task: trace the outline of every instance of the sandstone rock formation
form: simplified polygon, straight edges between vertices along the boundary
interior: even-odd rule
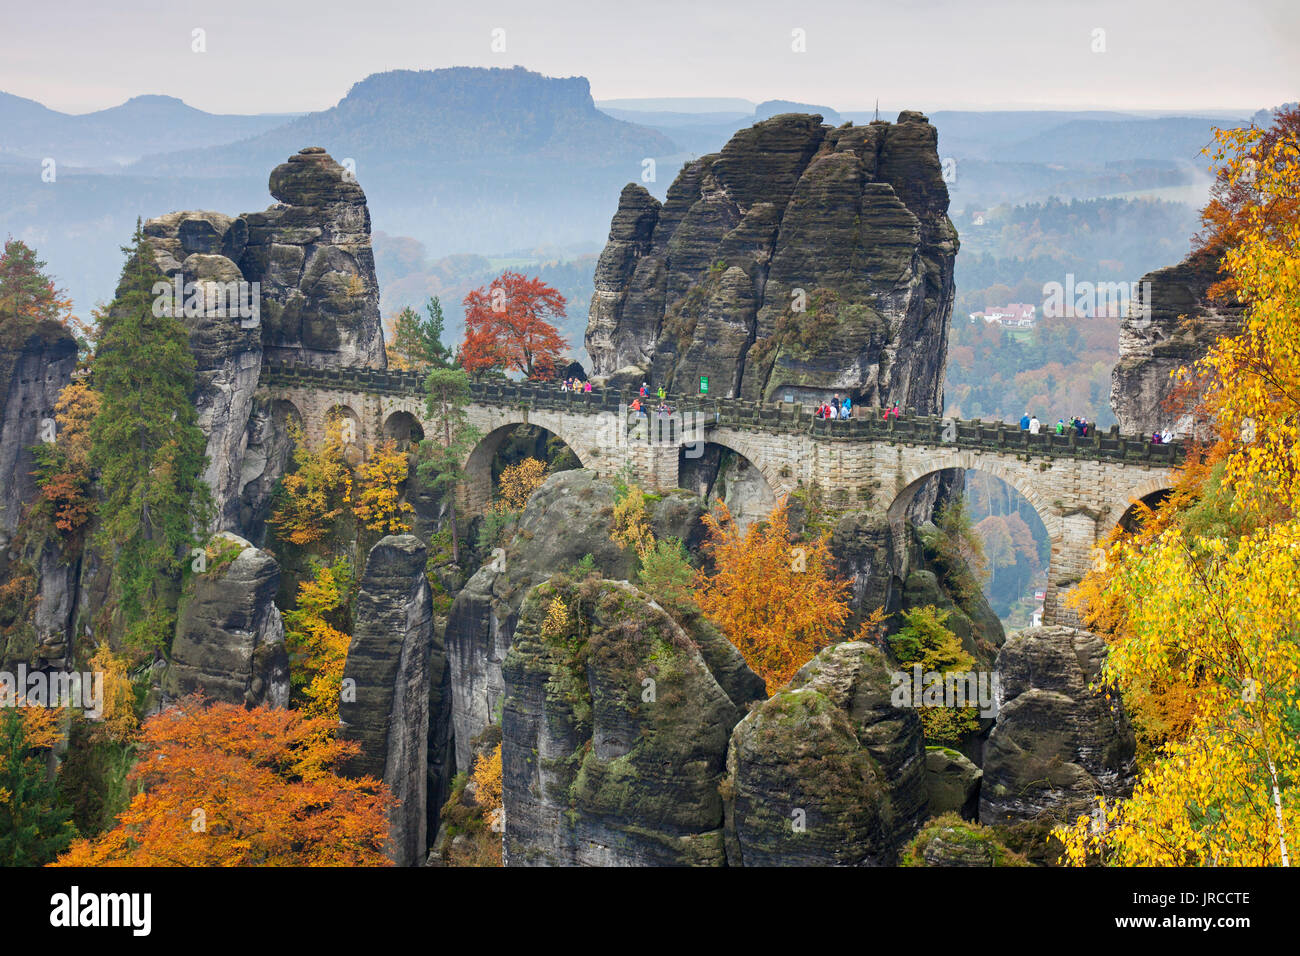
[[[207,439],[208,464],[204,476],[216,504],[215,529],[245,531],[260,540],[266,498],[283,469],[287,450],[283,416],[256,404],[254,394],[263,358],[309,365],[386,367],[370,238],[370,220],[364,193],[353,176],[319,147],[308,147],[272,170],[269,189],[278,203],[263,212],[232,217],[212,211],[178,211],[148,221],[143,229],[163,278],[201,285],[207,309],[184,316],[198,368],[194,401]],[[257,313],[250,318],[231,304],[251,305],[256,287]]]
[[[978,798],[982,771],[963,755],[946,747],[927,746],[925,758],[925,776],[930,812],[936,816],[953,811],[965,819],[975,820],[978,814]]]
[[[983,595],[966,576],[968,569],[948,566],[937,552],[925,546],[915,525],[906,526],[902,547],[887,517],[855,513],[842,517],[832,533],[831,548],[837,563],[837,572],[852,582],[851,606],[857,618],[880,607],[893,616],[905,609],[933,605],[948,613],[947,625],[961,640],[964,648],[984,666],[991,667],[998,648],[1006,640],[1003,626]],[[896,615],[891,621],[898,624]]]
[[[164,688],[170,698],[198,692],[212,699],[254,706],[262,704],[285,708],[289,699],[289,667],[280,612],[274,603],[280,576],[279,566],[270,555],[231,533],[220,533],[213,538],[216,557],[206,571],[191,576],[183,593]]]
[[[1090,811],[1097,796],[1125,796],[1131,787],[1134,770],[1135,739],[1121,704],[1089,688],[1098,678],[1107,648],[1100,636],[1061,625],[1026,629],[1012,634],[997,656],[1003,698],[985,752],[980,798],[980,823],[1005,827],[1024,823],[1040,830]]]
[[[710,394],[768,400],[789,393],[799,401],[847,391],[860,404],[899,403],[926,413],[939,410],[946,354],[946,327],[953,301],[953,262],[959,243],[947,215],[948,197],[936,148],[937,132],[922,114],[905,110],[896,122],[831,128],[815,115],[783,114],[737,132],[721,151],[686,165],[661,204],[636,184],[624,188],[596,274],[586,342],[597,375],[630,381],[645,375],[677,392],[695,393],[699,375],[710,378]]]
[[[451,671],[457,767],[469,766],[469,744],[497,715],[503,692],[501,669],[517,623],[519,608],[527,591],[559,571],[573,567],[590,553],[603,576],[612,579],[630,579],[635,569],[635,556],[609,538],[615,495],[615,484],[582,469],[553,474],[532,496],[506,549],[479,569],[456,598],[449,615],[445,638]],[[697,547],[703,535],[701,501],[685,493],[672,493],[650,503],[650,525],[657,537],[679,537],[690,551]]]
[[[1024,867],[1030,865],[1024,857],[1008,849],[998,838],[994,830],[966,821],[952,813],[947,813],[927,822],[909,846],[900,865],[911,867]]]
[[[0,492],[0,548],[6,546],[17,527],[24,508],[36,497],[33,449],[41,440],[42,422],[53,421],[59,393],[70,381],[77,361],[77,346],[72,334],[55,322],[47,322],[34,329],[21,341],[0,343],[0,473],[6,477]]]
[[[916,712],[891,705],[890,665],[881,649],[862,641],[828,647],[799,671],[786,688],[752,710],[732,731],[724,789],[728,864],[735,866],[846,865],[891,865],[924,816],[927,804],[925,761],[920,722]]]
[[[246,222],[216,213],[184,211],[149,220],[143,230],[155,254],[155,262],[169,280],[180,275],[182,283],[199,282],[212,308],[183,319],[190,332],[190,346],[196,360],[196,383],[194,401],[198,415],[197,423],[207,437],[207,466],[203,478],[212,491],[216,508],[215,527],[222,530],[240,530],[238,504],[248,422],[262,360],[262,330],[230,308],[229,299],[222,303],[215,293],[246,280],[235,261],[242,253],[247,236]]]
[[[1122,433],[1150,435],[1154,430],[1170,427],[1181,436],[1186,436],[1190,423],[1186,417],[1166,408],[1174,384],[1169,374],[1202,358],[1219,336],[1235,334],[1241,327],[1242,305],[1233,298],[1227,301],[1209,300],[1206,290],[1220,278],[1215,254],[1199,250],[1177,264],[1146,274],[1139,284],[1138,309],[1121,323],[1118,363],[1112,371],[1111,400]]]
[[[427,548],[412,535],[383,537],[370,551],[354,605],[354,631],[344,670],[344,693],[340,708],[341,735],[361,744],[361,754],[348,763],[352,774],[376,776],[388,784],[399,803],[390,813],[389,855],[399,865],[415,865],[423,861],[427,846],[428,754],[431,736],[447,735],[447,727],[430,727],[430,664],[434,649],[431,591],[424,572]]]
[[[502,722],[502,748],[506,862],[510,865],[725,865],[722,799],[720,793],[728,735],[742,712],[716,680],[693,637],[645,595],[627,583],[592,579],[578,583],[553,580],[529,591],[504,666],[505,695]]]
[[[18,662],[32,667],[59,666],[67,654],[72,609],[76,600],[77,565],[64,559],[56,540],[28,541],[15,538],[23,514],[36,499],[34,448],[54,424],[55,408],[61,390],[69,383],[78,358],[75,338],[58,323],[43,322],[19,339],[0,342],[0,473],[7,477],[0,492],[0,581],[8,582],[20,574],[33,574],[32,593],[18,613],[31,619],[0,622],[0,668],[11,671]]]
[[[378,305],[379,294],[370,239],[370,217],[364,193],[353,175],[319,147],[307,147],[271,172],[269,190],[278,203],[261,213],[244,214],[248,238],[239,263],[247,279],[261,283],[263,340],[269,358],[313,365],[386,367]]]

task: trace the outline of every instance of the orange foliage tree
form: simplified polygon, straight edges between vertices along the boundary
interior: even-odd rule
[[[94,505],[90,459],[90,426],[99,410],[99,395],[82,379],[76,379],[64,388],[55,407],[55,441],[37,446],[35,475],[40,492],[39,508],[54,526],[74,548],[80,543],[81,532],[93,514]]]
[[[464,297],[466,333],[460,351],[461,365],[473,376],[494,369],[508,369],[521,372],[529,379],[551,379],[557,374],[562,355],[569,347],[553,323],[566,317],[566,300],[558,291],[538,279],[507,271],[487,286],[472,291]]]
[[[297,711],[205,702],[195,695],[182,700],[179,707],[153,717],[143,725],[141,758],[131,776],[139,790],[112,829],[93,840],[77,840],[54,866],[222,866],[261,865],[367,866],[388,864],[383,852],[388,832],[387,813],[392,797],[383,783],[371,777],[355,779],[340,776],[335,769],[360,750],[355,743],[337,739],[328,720],[309,718]]]
[[[56,288],[53,281],[43,270],[46,263],[37,258],[35,251],[19,240],[8,239],[0,252],[0,331],[10,343],[20,344],[21,337],[42,321],[53,321],[68,325],[70,318],[71,301],[64,291]]]
[[[834,577],[827,535],[806,543],[793,543],[789,532],[787,500],[783,497],[766,521],[752,523],[742,534],[724,503],[718,505],[720,516],[706,515],[704,520],[709,537],[704,547],[712,556],[716,571],[711,575],[699,573],[696,600],[706,615],[723,630],[754,671],[765,679],[770,693],[786,683],[805,662],[838,637],[849,616],[849,581]]]
[[[1258,131],[1220,137],[1212,156],[1218,163],[1209,201],[1201,213],[1201,230],[1193,240],[1197,251],[1219,260],[1226,249],[1238,245],[1250,229],[1271,231],[1300,218],[1300,197],[1285,190],[1260,190],[1258,183],[1267,180],[1287,162],[1293,163],[1300,154],[1300,107],[1292,106],[1277,112],[1271,126]],[[1221,266],[1225,277],[1209,289],[1211,297],[1228,298],[1239,289],[1237,281],[1225,266]],[[1267,163],[1271,168],[1260,168]]]

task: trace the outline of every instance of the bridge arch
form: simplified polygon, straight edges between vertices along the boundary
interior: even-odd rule
[[[726,442],[715,441],[711,439],[694,445],[682,445],[679,452],[678,471],[678,485],[710,502],[720,499],[724,501],[739,526],[743,529],[755,520],[766,518],[777,505],[780,494],[773,486],[773,481],[750,455]]]
[[[1137,504],[1141,503],[1152,506],[1171,492],[1175,476],[1171,474],[1161,474],[1143,481],[1129,490],[1125,495],[1110,502],[1109,509],[1099,522],[1098,536],[1101,540],[1118,524],[1123,524],[1129,520]]]
[[[384,421],[382,431],[384,439],[393,439],[400,443],[421,441],[425,436],[423,426],[418,418],[412,412],[400,409],[390,413]]]
[[[793,492],[798,486],[798,478],[793,469],[787,468],[769,454],[762,439],[762,435],[736,429],[715,429],[708,432],[707,444],[718,445],[744,458],[764,476],[774,501]]]
[[[498,424],[481,437],[464,462],[465,480],[465,504],[471,513],[484,509],[492,497],[493,486],[492,463],[505,443],[520,425],[530,425],[558,438],[575,456],[583,468],[593,468],[589,453],[568,429],[550,427],[560,423],[537,421],[538,416],[532,416],[532,421],[522,418]]]
[[[954,451],[937,457],[927,457],[927,462],[904,469],[900,483],[901,487],[886,511],[892,527],[899,529],[919,490],[931,479],[945,470],[976,470],[999,478],[1018,492],[1032,505],[1042,521],[1050,539],[1054,540],[1061,535],[1062,518],[1059,510],[1046,500],[1035,486],[1014,469],[1006,467],[1001,461],[969,451]]]
[[[1063,595],[1080,577],[1097,538],[1097,513],[1079,509],[1067,510],[1047,500],[1031,479],[1031,473],[1010,466],[1008,462],[970,451],[955,450],[940,454],[928,453],[924,461],[903,468],[900,486],[886,512],[895,542],[895,573],[902,575],[908,570],[902,566],[908,552],[905,536],[905,520],[918,491],[939,473],[952,469],[979,471],[1000,479],[1024,497],[1034,509],[1046,530],[1050,546],[1047,595],[1044,605],[1043,624],[1076,623],[1061,602]]]

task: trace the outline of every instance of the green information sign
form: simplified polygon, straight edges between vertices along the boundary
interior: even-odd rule
[[[700,394],[708,394],[708,380],[707,376],[700,376]]]

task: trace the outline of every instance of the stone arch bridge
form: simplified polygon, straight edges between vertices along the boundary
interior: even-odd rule
[[[850,421],[818,421],[798,406],[701,397],[683,401],[670,417],[638,416],[626,410],[627,397],[613,392],[565,393],[552,386],[505,383],[472,384],[467,416],[483,437],[467,458],[463,503],[470,508],[485,505],[491,493],[491,462],[504,439],[520,423],[541,427],[565,442],[584,466],[608,477],[629,468],[644,488],[658,490],[677,488],[681,460],[701,454],[706,442],[729,448],[759,469],[776,497],[815,483],[825,492],[832,507],[886,514],[901,537],[905,515],[918,489],[946,469],[974,469],[996,476],[1014,487],[1032,504],[1043,522],[1052,545],[1043,623],[1078,623],[1062,598],[1092,565],[1095,547],[1136,502],[1150,499],[1169,488],[1185,453],[1181,443],[1154,445],[1147,440],[1119,435],[1116,428],[1081,439],[1075,433],[1031,435],[1005,423],[910,416],[884,421],[878,408]],[[259,395],[281,413],[297,415],[308,441],[320,441],[331,413],[352,422],[346,433],[361,449],[387,438],[412,439],[434,431],[424,404],[422,376],[418,372],[368,369],[328,369],[265,364],[259,382]]]

